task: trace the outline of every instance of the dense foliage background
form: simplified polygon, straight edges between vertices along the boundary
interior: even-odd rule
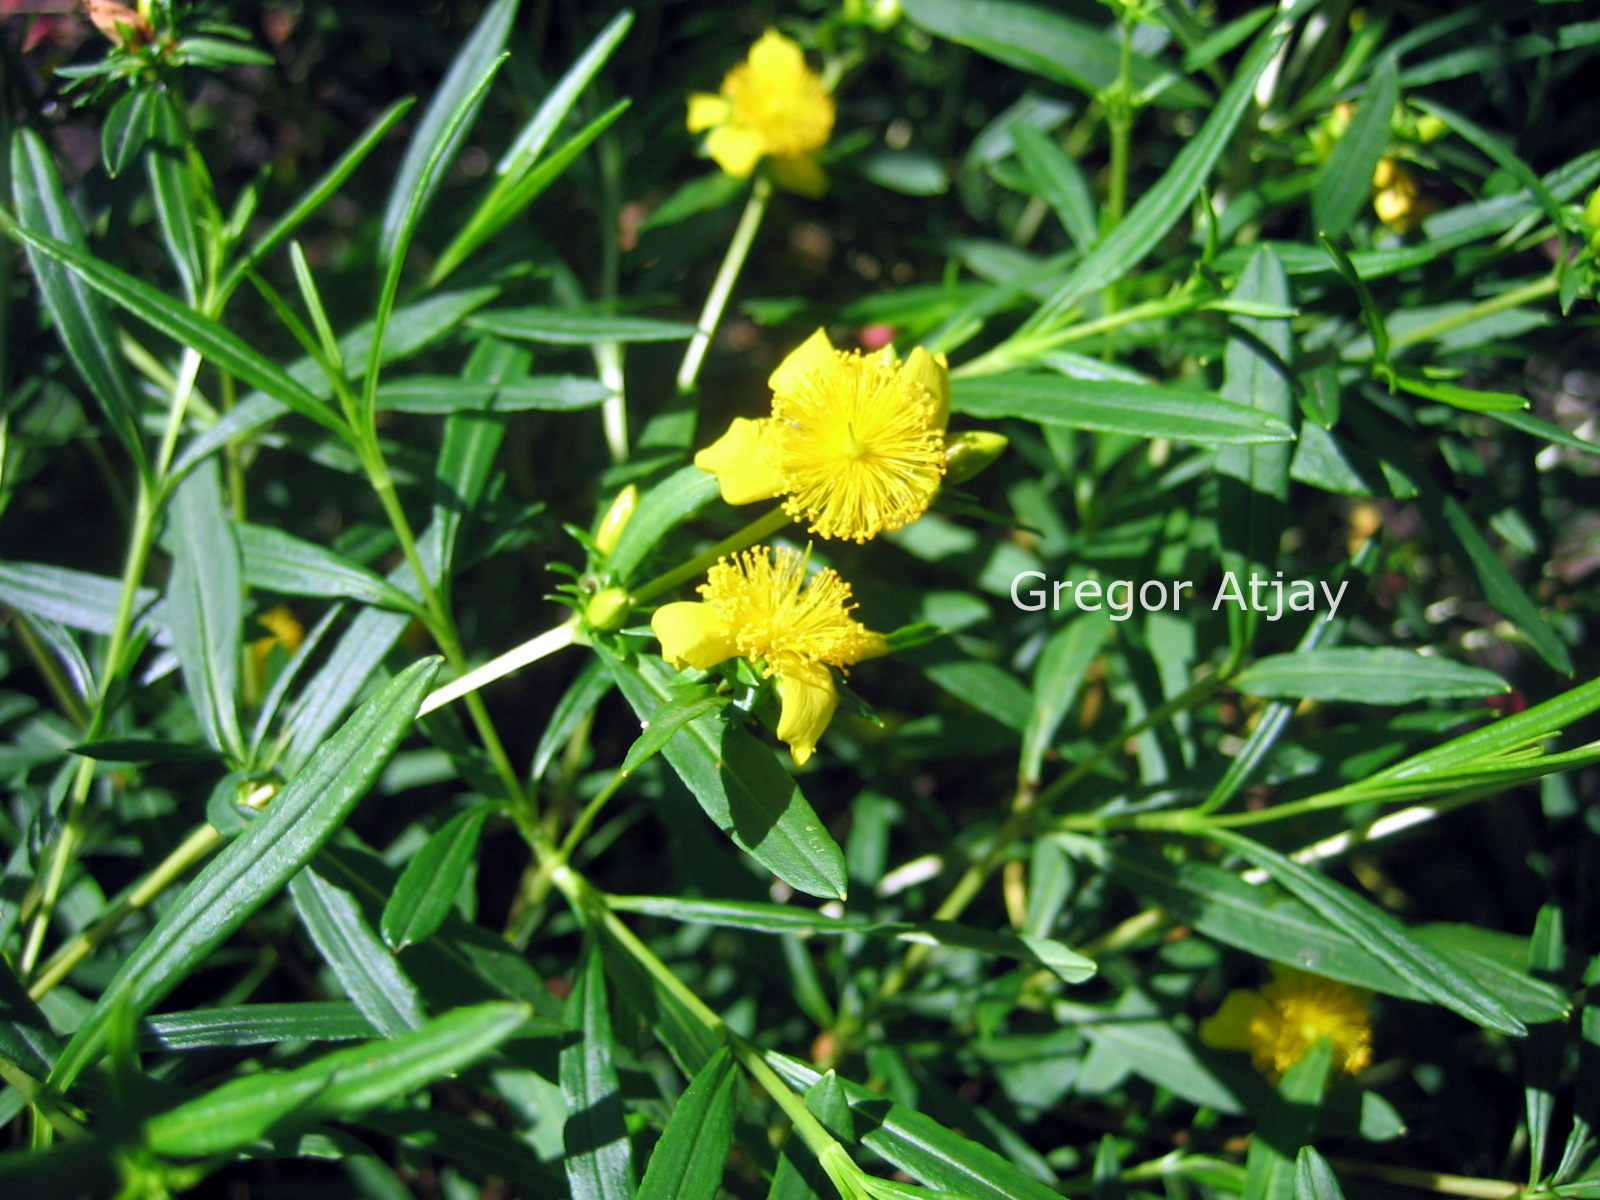
[[[1600,970],[1595,913],[1600,421],[1594,286],[1600,238],[1600,24],[1581,2],[1192,4],[1183,1],[849,0],[842,4],[211,4],[0,4],[0,396],[0,770],[8,781],[0,901],[0,1190],[9,1195],[858,1197],[1469,1196],[1600,1195]],[[862,544],[814,541],[895,652],[859,665],[815,758],[794,769],[759,671],[673,672],[648,627],[765,508],[733,509],[690,458],[738,417],[769,412],[768,373],[819,326],[841,347],[947,353],[957,433],[1002,432],[1008,449],[909,526]],[[689,94],[713,91],[769,27],[803,44],[838,105],[820,197],[724,176],[683,125]],[[1341,1073],[1325,1007],[1295,1012],[1282,1077],[1205,1028],[1230,991],[1267,986],[1276,963],[1347,984],[1371,1065]],[[1025,611],[1011,593],[1022,571],[1057,580],[1195,581],[1179,611]],[[1345,588],[1337,611],[1252,612],[1214,597],[1250,574]],[[540,636],[521,667],[418,716],[430,691]],[[702,367],[683,366],[696,327],[716,326]]]

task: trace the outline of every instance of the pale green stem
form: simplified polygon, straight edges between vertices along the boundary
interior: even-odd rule
[[[750,546],[785,527],[792,519],[782,507],[772,510],[714,546],[674,569],[649,581],[631,593],[634,603],[643,603],[704,572],[722,558]]]
[[[1460,1176],[1420,1169],[1331,1157],[1328,1162],[1339,1172],[1453,1196],[1467,1197],[1471,1200],[1509,1200],[1513,1197],[1542,1194],[1536,1189],[1526,1189],[1521,1185],[1507,1181]]]
[[[577,616],[571,620],[550,629],[430,693],[423,701],[418,715],[422,716],[448,704],[578,641]]]
[[[1391,351],[1433,339],[1482,318],[1517,306],[1528,301],[1554,294],[1558,288],[1558,281],[1552,275],[1489,298],[1462,311],[1441,317],[1431,322],[1390,336]]]
[[[680,393],[694,391],[701,365],[732,290],[753,243],[771,193],[771,182],[763,173],[756,177],[752,191],[706,300],[697,325],[697,332],[691,339],[677,375],[676,385]]]
[[[1178,299],[1156,299],[1114,312],[1094,320],[1042,333],[1029,333],[1002,343],[990,351],[951,370],[951,379],[969,378],[1008,371],[1032,361],[1044,352],[1074,341],[1084,340],[1138,321],[1182,314],[1198,309],[1206,303],[1204,299],[1185,297]]]
[[[212,825],[205,824],[198,827],[123,899],[119,901],[91,928],[79,934],[57,951],[28,990],[30,997],[37,1001],[60,983],[78,964],[111,935],[128,915],[146,906],[176,879],[223,841],[221,833]]]
[[[131,629],[139,582],[143,577],[154,540],[156,504],[149,485],[140,481],[128,556],[124,568],[118,602],[101,667],[98,702],[83,736],[87,743],[100,737],[108,712],[108,701]],[[70,788],[68,814],[47,873],[39,904],[18,964],[21,975],[27,976],[37,961],[69,865],[82,837],[85,812],[96,766],[92,759],[82,758]]]

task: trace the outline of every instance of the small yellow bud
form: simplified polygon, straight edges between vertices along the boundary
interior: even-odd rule
[[[1008,439],[1000,434],[987,431],[968,431],[949,438],[946,444],[946,483],[961,483],[974,477],[994,462],[1007,447]]]
[[[605,632],[613,632],[622,628],[633,608],[633,598],[623,587],[611,586],[597,593],[588,600],[584,608],[584,619],[591,628]]]
[[[1600,188],[1597,188],[1588,198],[1583,211],[1584,218],[1591,228],[1600,231]]]
[[[618,493],[599,525],[594,539],[602,555],[608,557],[615,549],[638,504],[639,492],[635,485],[629,484]]]
[[[1424,114],[1416,120],[1416,137],[1419,142],[1426,144],[1438,138],[1448,131],[1448,127],[1442,119],[1432,114]]]

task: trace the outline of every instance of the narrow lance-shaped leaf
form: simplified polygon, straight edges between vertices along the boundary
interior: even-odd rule
[[[373,930],[349,892],[326,879],[311,865],[291,878],[289,889],[304,927],[348,997],[383,1035],[391,1037],[423,1026],[425,1019],[418,990]]]
[[[1417,941],[1393,917],[1308,868],[1231,831],[1212,828],[1206,834],[1268,872],[1279,883],[1331,923],[1356,935],[1377,958],[1433,1001],[1481,1025],[1520,1037],[1527,1027],[1498,998],[1442,956]]]
[[[402,253],[420,214],[443,178],[442,165],[453,162],[483,99],[482,78],[502,56],[518,6],[518,0],[497,0],[486,10],[437,89],[401,161],[383,216],[379,250],[385,262]]]
[[[408,862],[382,913],[381,930],[385,941],[396,952],[433,934],[449,913],[469,868],[473,864],[483,824],[493,810],[489,806],[479,805],[456,815],[428,839]]]
[[[738,1099],[739,1073],[728,1049],[723,1046],[689,1084],[671,1114],[647,1166],[639,1192],[640,1200],[712,1200],[721,1184],[730,1143]]]
[[[111,429],[142,471],[146,465],[146,454],[137,421],[137,399],[125,365],[117,350],[117,335],[102,300],[85,280],[41,247],[29,245],[28,257],[43,300],[70,358],[99,403]],[[59,174],[44,141],[31,129],[18,129],[10,147],[13,198],[21,230],[48,236],[87,258],[85,234],[67,200]]]
[[[574,1200],[631,1200],[635,1194],[631,1150],[624,1121],[620,1087],[614,1060],[612,1029],[599,948],[591,944],[569,998],[568,1021],[578,1028],[581,1038],[561,1051],[559,1062],[560,1085],[570,1111],[563,1131],[567,1152],[565,1165]]]
[[[1318,175],[1312,193],[1313,222],[1317,231],[1335,239],[1340,238],[1367,202],[1374,172],[1389,138],[1391,118],[1399,96],[1398,76],[1394,58],[1386,55],[1377,64],[1349,125]]]
[[[141,1015],[184,980],[221,943],[307,863],[338,828],[376,778],[407,731],[438,669],[440,659],[428,658],[412,665],[364,704],[269,804],[264,812],[218,854],[184,890],[124,962],[62,1054],[50,1079],[55,1086],[65,1089],[100,1052],[118,1009]]]
[[[171,505],[174,563],[168,589],[168,617],[183,676],[208,741],[219,750],[239,758],[243,752],[236,702],[242,643],[242,586],[239,549],[223,498],[219,471],[214,460],[190,475],[176,491]]]

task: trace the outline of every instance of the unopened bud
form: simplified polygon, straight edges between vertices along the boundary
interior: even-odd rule
[[[988,431],[967,431],[948,439],[946,443],[946,482],[955,484],[964,482],[976,476],[996,460],[1008,445],[1008,439],[1003,435]]]
[[[591,628],[605,632],[614,632],[622,628],[633,608],[633,598],[625,588],[614,586],[603,589],[590,598],[584,607],[584,619]]]
[[[1600,231],[1600,188],[1597,188],[1588,198],[1583,211],[1584,218],[1592,229]]]
[[[153,31],[148,19],[138,11],[114,0],[85,0],[90,20],[97,30],[115,45],[137,49],[147,44],[151,39]]]
[[[602,555],[609,557],[616,547],[637,506],[639,493],[635,485],[629,484],[618,493],[599,525],[594,539]]]

